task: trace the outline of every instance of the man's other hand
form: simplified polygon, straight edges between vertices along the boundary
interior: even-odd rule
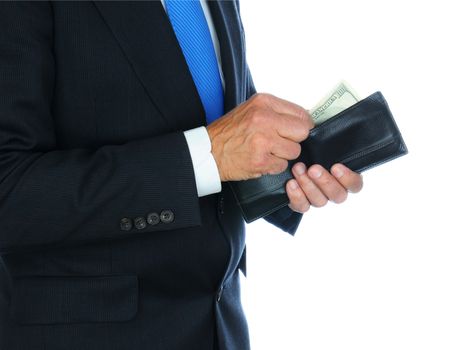
[[[306,110],[297,105],[268,94],[256,94],[247,101],[237,107],[227,114],[208,125],[207,130],[212,144],[212,153],[217,165],[221,181],[232,181],[256,178],[266,174],[277,174],[283,172],[288,167],[288,160],[296,159],[300,154],[301,148],[299,143],[307,138],[310,130],[314,126]]]
[[[296,163],[292,169],[293,174],[295,178],[288,181],[286,186],[286,190],[290,201],[289,207],[296,212],[303,213],[307,212],[310,206],[321,207],[325,205],[330,201],[337,203],[341,203],[346,200],[348,192],[355,193],[360,191],[363,186],[363,180],[361,175],[353,171],[341,164],[336,164],[331,168],[331,172],[329,172],[321,166],[317,164],[313,165],[307,169],[303,163]]]

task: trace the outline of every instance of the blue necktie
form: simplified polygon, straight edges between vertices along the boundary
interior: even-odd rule
[[[206,19],[199,0],[165,0],[166,10],[184,55],[200,97],[206,114],[206,119],[208,124],[215,120],[224,114],[224,100],[222,84],[215,51]]]

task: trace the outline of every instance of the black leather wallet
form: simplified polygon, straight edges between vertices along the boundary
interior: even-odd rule
[[[268,215],[290,203],[285,188],[286,182],[293,177],[291,170],[292,165],[299,161],[303,162],[308,166],[319,164],[329,170],[334,163],[341,163],[359,173],[366,170],[406,154],[408,151],[386,101],[380,92],[376,92],[343,111],[311,130],[308,138],[301,143],[301,153],[298,159],[290,162],[287,170],[277,175],[265,175],[259,178],[243,181],[229,182],[232,188],[244,219],[248,223]]]

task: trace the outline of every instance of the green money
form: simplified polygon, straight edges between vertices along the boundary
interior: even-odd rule
[[[329,119],[347,108],[358,102],[360,99],[354,90],[346,82],[342,81],[321,100],[315,107],[308,111],[311,118],[315,125],[318,125]]]

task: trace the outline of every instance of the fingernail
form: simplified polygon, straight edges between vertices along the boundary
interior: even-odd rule
[[[333,175],[337,178],[341,178],[344,174],[344,172],[342,168],[338,166],[335,166],[332,171]]]
[[[309,173],[312,177],[317,178],[319,178],[322,174],[322,173],[321,169],[316,167],[312,167],[311,169],[310,167]]]
[[[289,182],[289,186],[292,190],[296,190],[298,187],[298,185],[296,181],[294,180],[292,180]]]
[[[305,173],[306,169],[305,170],[305,165],[301,163],[300,163],[298,164],[294,167],[294,169],[296,174],[299,175],[303,175]]]

